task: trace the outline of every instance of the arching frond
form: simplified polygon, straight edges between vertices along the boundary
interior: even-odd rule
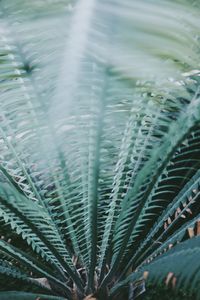
[[[198,1],[144,0],[138,1],[98,0],[36,0],[29,3],[23,0],[8,1],[0,0],[0,106],[0,254],[2,265],[2,274],[27,281],[27,289],[23,286],[17,293],[5,288],[0,294],[1,299],[47,299],[46,290],[32,290],[30,285],[40,286],[37,276],[47,279],[50,288],[47,293],[56,299],[64,297],[78,300],[88,296],[99,299],[119,297],[123,298],[123,287],[148,272],[151,279],[160,282],[170,273],[177,274],[177,289],[182,286],[198,295],[195,285],[198,281],[198,265],[182,270],[183,266],[197,258],[199,238],[191,238],[199,234],[199,193],[200,139],[199,18],[200,6]],[[17,243],[9,238],[5,231],[9,228],[18,239]],[[190,249],[195,246],[194,256]],[[195,284],[190,283],[193,275]],[[163,267],[157,271],[161,262]]]

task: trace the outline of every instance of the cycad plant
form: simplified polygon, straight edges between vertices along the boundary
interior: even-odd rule
[[[176,292],[183,290],[200,300],[200,187],[200,103],[199,50],[200,8],[199,1],[157,0],[73,0],[0,0],[0,42],[0,237],[0,299],[48,299],[134,299],[149,286],[167,285]]]

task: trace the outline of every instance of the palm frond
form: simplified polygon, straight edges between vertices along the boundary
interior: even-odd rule
[[[136,273],[131,274],[126,280],[118,284],[110,293],[116,293],[118,288],[131,281],[141,278],[144,273],[148,280],[157,284],[164,283],[164,279],[166,284],[166,285],[173,284],[174,289],[179,289],[181,288],[186,291],[190,291],[191,296],[194,292],[199,298],[199,291],[198,287],[199,281],[199,266],[198,262],[199,248],[199,237],[195,237],[180,244],[176,246],[161,257],[156,259],[148,265],[144,266]]]
[[[194,232],[199,216],[199,153],[200,138],[199,122],[200,118],[199,65],[199,5],[194,1],[177,1],[143,0],[139,2],[112,0],[108,1],[84,0],[71,1],[57,0],[38,0],[28,3],[22,0],[9,1],[2,0],[0,4],[1,17],[0,26],[0,88],[1,92],[0,135],[0,219],[23,239],[34,257],[29,256],[25,250],[0,240],[1,257],[7,261],[5,269],[14,268],[9,271],[15,275],[15,268],[19,263],[23,272],[27,271],[46,278],[51,283],[56,295],[80,299],[90,294],[102,298],[108,296],[111,287],[111,298],[123,286],[140,277],[146,269],[157,280],[156,271],[160,262],[164,261],[160,279],[165,278],[167,272],[175,273],[176,267],[171,268],[173,260],[180,254],[180,259],[177,265],[177,277],[181,271],[181,260],[185,257],[192,261],[191,248],[194,242],[196,258],[198,254],[198,238],[183,242],[187,233]],[[46,295],[26,294],[25,288],[15,296],[30,299],[37,297],[45,299]],[[195,267],[187,277],[186,273],[179,282],[187,288],[192,275],[197,274]],[[2,299],[13,296],[11,291],[1,295]],[[125,279],[131,267],[135,272]],[[173,245],[175,250],[168,250]]]

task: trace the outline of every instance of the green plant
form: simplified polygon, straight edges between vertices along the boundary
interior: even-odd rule
[[[0,0],[1,17],[0,26],[0,87],[1,91],[0,132],[0,280],[0,299],[108,299],[133,299],[144,291],[146,282],[155,285],[165,284],[179,294],[182,290],[199,299],[200,264],[199,260],[200,248],[200,196],[200,124],[199,29],[199,1],[175,1],[81,0],[77,1],[55,0],[14,1]]]

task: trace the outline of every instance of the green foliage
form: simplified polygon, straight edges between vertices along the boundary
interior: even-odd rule
[[[181,290],[181,289],[175,293],[173,289],[169,288],[166,288],[166,286],[160,285],[157,284],[156,286],[152,285],[148,286],[148,289],[146,293],[144,293],[138,297],[138,300],[155,300],[159,299],[166,300],[175,300],[173,299],[180,300],[192,300],[194,299],[194,295],[192,296],[190,296],[186,293]]]
[[[58,0],[12,1],[0,0],[0,106],[0,299],[85,299],[128,299],[156,297],[164,290],[167,297],[192,297],[200,300],[200,264],[199,260],[200,248],[200,122],[199,19],[200,7],[198,1],[143,0],[139,1],[123,0],[82,0],[72,1]]]

